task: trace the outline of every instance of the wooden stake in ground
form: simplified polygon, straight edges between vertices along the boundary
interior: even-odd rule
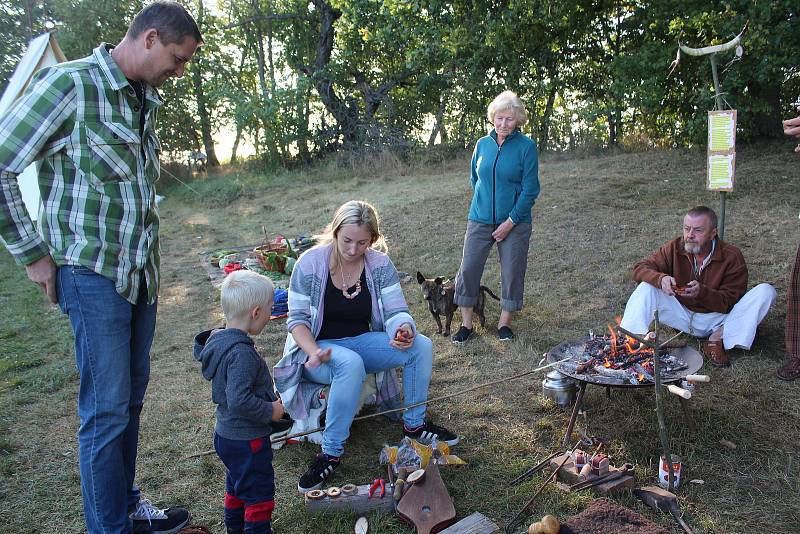
[[[664,420],[663,411],[661,404],[661,391],[660,356],[657,350],[653,359],[654,364],[655,398],[656,410],[658,422],[660,438],[662,443],[662,447],[664,459],[668,462],[669,482],[669,490],[674,491],[674,474],[669,442],[666,425]],[[657,309],[654,314],[654,331],[655,337],[652,343],[657,347],[659,346],[658,341],[659,315]]]

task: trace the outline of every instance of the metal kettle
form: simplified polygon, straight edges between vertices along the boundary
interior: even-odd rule
[[[546,398],[552,399],[556,403],[561,406],[568,406],[574,403],[576,398],[577,388],[575,381],[567,377],[555,369],[548,373],[542,383],[542,395]]]

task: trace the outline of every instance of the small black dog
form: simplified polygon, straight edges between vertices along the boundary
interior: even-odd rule
[[[449,336],[454,312],[459,308],[454,302],[454,284],[450,281],[445,281],[441,276],[431,279],[425,278],[418,270],[417,280],[421,287],[424,299],[428,301],[429,310],[437,324],[438,328],[437,333]],[[481,326],[485,326],[485,293],[496,300],[500,300],[488,287],[481,285],[477,301],[473,307],[474,313],[478,316]],[[446,318],[445,331],[442,333],[442,324],[439,316],[444,314]]]

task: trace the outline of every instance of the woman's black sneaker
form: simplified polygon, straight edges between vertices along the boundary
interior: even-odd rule
[[[514,339],[514,335],[510,327],[506,326],[503,326],[498,329],[498,337],[500,341],[510,341]]]
[[[451,339],[454,344],[460,344],[464,343],[472,336],[474,329],[469,329],[462,325],[457,332],[453,335]]]
[[[324,453],[320,453],[316,455],[315,461],[311,464],[306,472],[299,478],[298,489],[301,493],[306,493],[311,490],[318,489],[322,486],[325,481],[338,467],[340,463],[340,458],[330,456]]]
[[[440,442],[446,443],[450,446],[454,446],[460,441],[458,436],[444,427],[436,425],[427,420],[424,424],[414,429],[410,429],[404,425],[404,435],[417,441],[424,444],[429,444],[434,439]]]

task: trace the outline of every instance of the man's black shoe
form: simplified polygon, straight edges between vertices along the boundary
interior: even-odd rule
[[[189,513],[185,508],[179,507],[172,507],[165,509],[156,508],[148,499],[142,498],[137,505],[137,509],[128,516],[133,520],[133,534],[175,534],[188,524],[190,518]]]

